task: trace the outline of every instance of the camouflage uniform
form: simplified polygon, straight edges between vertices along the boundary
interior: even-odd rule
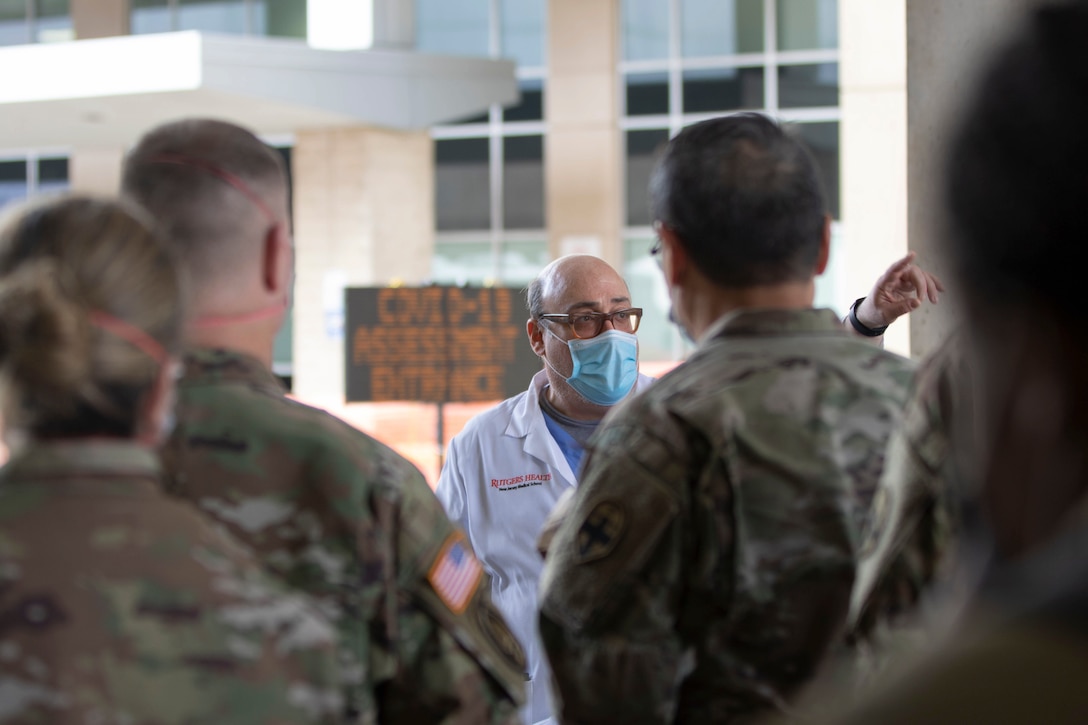
[[[1000,561],[987,572],[968,606],[924,657],[915,657],[909,666],[869,688],[858,703],[836,695],[836,712],[808,722],[842,725],[893,725],[981,723],[1045,723],[1049,725],[1080,725],[1088,720],[1088,610],[1088,499],[1082,498],[1058,532],[1016,561]]]
[[[849,335],[828,310],[768,310],[734,312],[717,322],[691,357],[647,392],[613,409],[592,442],[571,513],[552,542],[541,583],[541,636],[553,668],[563,722],[728,722],[780,707],[808,680],[845,623],[863,523],[882,467],[884,447],[907,396],[912,375],[910,362]]]
[[[363,722],[517,722],[517,707],[523,701],[525,656],[489,598],[489,581],[458,528],[451,524],[418,470],[391,450],[331,415],[287,398],[280,383],[264,365],[252,358],[225,350],[197,350],[186,356],[186,372],[178,387],[178,427],[162,453],[172,479],[168,489],[194,503],[255,549],[260,559],[292,585],[317,597],[340,630],[345,667],[356,676],[347,693]]]
[[[0,472],[0,722],[65,724],[280,723],[337,722],[343,709],[333,627],[307,601],[268,582],[252,557],[189,507],[163,496],[158,480],[159,467],[154,454],[127,441],[39,443],[16,455]]]
[[[970,381],[959,344],[946,344],[919,366],[914,391],[904,411],[902,424],[894,433],[888,446],[886,467],[877,492],[875,512],[853,594],[852,618],[859,633],[866,633],[878,623],[914,607],[925,588],[950,569],[952,545],[960,528],[960,502],[966,498],[961,473],[967,469],[968,446],[976,437],[970,427],[974,417],[971,410]],[[952,447],[954,432],[961,444]]]

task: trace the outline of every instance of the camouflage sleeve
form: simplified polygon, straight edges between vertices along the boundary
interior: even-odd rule
[[[489,577],[475,557],[462,531],[450,522],[432,491],[414,466],[396,456],[385,465],[398,470],[399,489],[379,502],[378,518],[394,536],[396,555],[397,598],[387,602],[385,636],[398,654],[396,670],[379,686],[377,695],[382,722],[427,723],[516,723],[518,709],[524,700],[526,664],[520,645],[491,601]]]
[[[932,584],[947,563],[958,526],[955,505],[955,477],[951,451],[951,427],[956,393],[946,355],[928,361],[919,372],[915,391],[905,410],[902,422],[889,441],[884,470],[876,494],[851,602],[851,622],[855,635],[866,636],[879,622],[893,620],[916,605],[924,589]]]
[[[342,723],[343,707],[333,628],[306,597],[286,592],[267,579],[248,555],[186,510],[179,515],[153,500],[137,500],[125,517],[103,516],[95,501],[84,502],[77,519],[62,508],[37,517],[20,512],[27,519],[14,525],[0,516],[0,696],[0,721],[7,723],[236,723],[240,725]],[[64,532],[64,548],[56,547],[57,531]]]
[[[636,427],[619,424],[601,430],[587,459],[582,478],[568,514],[552,540],[541,581],[540,632],[552,668],[557,710],[563,723],[625,723],[669,721],[675,711],[678,685],[692,665],[677,630],[685,562],[685,530],[681,517],[683,504],[677,488],[685,474],[659,439],[642,433]]]

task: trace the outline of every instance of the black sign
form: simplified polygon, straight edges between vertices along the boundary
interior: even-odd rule
[[[541,364],[529,345],[525,327],[527,316],[523,292],[515,288],[469,288],[432,286],[419,288],[350,288],[346,290],[346,397],[349,402],[390,401],[453,402],[480,402],[504,399],[525,390]]]

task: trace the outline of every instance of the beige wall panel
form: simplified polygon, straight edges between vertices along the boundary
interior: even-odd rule
[[[546,96],[546,118],[548,125],[545,153],[546,216],[551,256],[559,256],[566,240],[572,237],[590,241],[598,247],[603,258],[617,268],[622,268],[620,228],[622,177],[617,113],[618,79],[615,68],[618,37],[619,3],[612,0],[554,0],[548,3],[549,41],[548,56],[549,90]]]
[[[583,72],[588,69],[612,68],[616,58],[619,0],[548,0],[549,69],[552,74],[568,72]]]
[[[549,79],[546,97],[547,107],[547,118],[550,126],[582,125],[586,124],[607,125],[615,123],[618,111],[616,96],[617,79],[615,71],[611,70],[599,72],[563,75]]]
[[[618,171],[620,167],[618,130],[598,127],[587,129],[552,129],[548,139],[546,170],[549,231],[553,253],[557,255],[562,239],[567,236],[595,236],[601,239],[603,257],[616,267],[622,263],[619,239],[620,184]]]
[[[85,39],[118,36],[129,34],[130,21],[129,23],[130,0],[71,0],[70,10],[76,39]]]
[[[907,9],[908,179],[910,247],[924,260],[943,260],[948,234],[942,214],[941,185],[946,150],[956,117],[970,96],[978,77],[979,63],[1014,22],[1019,21],[1038,0],[988,0],[984,4],[974,0],[910,0]],[[957,314],[955,290],[951,290],[946,303],[933,310],[914,315],[911,327],[912,352],[923,356],[940,343],[956,325]],[[941,262],[934,262],[940,270],[945,268]]]
[[[406,133],[357,128],[332,131],[298,131],[293,156],[296,191],[294,201],[296,253],[294,341],[295,392],[309,401],[326,405],[340,405],[343,401],[343,340],[328,333],[327,322],[342,296],[342,286],[382,285],[394,280],[417,284],[429,277],[433,245],[433,148],[427,132]]]
[[[70,189],[75,192],[103,195],[115,195],[119,193],[124,150],[119,148],[103,148],[101,149],[74,149],[69,158],[69,177]]]

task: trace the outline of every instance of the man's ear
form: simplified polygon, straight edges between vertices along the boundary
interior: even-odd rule
[[[662,256],[661,265],[667,285],[671,287],[675,286],[686,276],[688,267],[690,263],[690,258],[683,246],[677,234],[667,225],[659,224],[657,230],[658,235],[662,241]]]
[[[545,347],[543,338],[544,332],[542,325],[539,321],[531,318],[526,322],[526,329],[530,344],[534,352],[539,357],[545,357]]]
[[[825,272],[829,262],[830,255],[831,233],[831,219],[830,215],[825,215],[822,230],[821,241],[816,264],[815,273],[817,277]]]
[[[292,248],[284,224],[276,223],[265,235],[262,252],[262,280],[265,290],[270,293],[277,294],[285,290],[291,283]]]

